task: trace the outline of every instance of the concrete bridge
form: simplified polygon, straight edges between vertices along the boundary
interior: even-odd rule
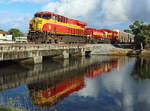
[[[42,63],[43,57],[54,56],[58,56],[60,55],[66,59],[67,59],[71,56],[75,54],[79,54],[83,56],[84,56],[87,54],[96,55],[94,54],[103,55],[115,55],[119,54],[124,55],[122,54],[126,55],[132,51],[131,49],[126,49],[118,48],[111,44],[4,44],[2,45],[1,43],[0,48],[0,61],[15,60],[29,59],[28,58],[32,59],[34,64]]]
[[[42,60],[43,56],[48,56],[63,55],[64,58],[69,58],[69,55],[76,54],[74,53],[79,53],[84,56],[86,53],[91,51],[89,45],[79,45],[63,44],[2,44],[4,45],[0,45],[0,61],[13,60],[24,59],[29,58],[33,58],[33,60],[35,64],[40,63],[42,63]]]

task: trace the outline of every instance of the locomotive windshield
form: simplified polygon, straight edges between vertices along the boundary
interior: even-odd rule
[[[38,14],[36,14],[35,17],[37,17],[41,18],[42,15]]]
[[[47,19],[51,19],[51,15],[49,14],[44,14],[42,17],[42,18]]]
[[[36,14],[35,17],[37,17],[45,19],[51,19],[51,14],[46,14],[42,15],[40,14]]]

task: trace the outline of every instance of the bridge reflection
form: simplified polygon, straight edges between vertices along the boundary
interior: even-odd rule
[[[83,89],[85,87],[86,87],[85,81],[85,77],[92,78],[94,78],[101,75],[102,74],[107,74],[113,70],[118,68],[126,62],[120,61],[123,59],[117,58],[113,58],[106,61],[102,62],[98,64],[91,64],[91,66],[83,71],[73,71],[68,74],[63,73],[65,74],[59,76],[51,77],[53,78],[46,79],[43,81],[32,84],[29,84],[28,86],[30,98],[34,104],[42,108],[49,108],[60,102],[68,96],[73,93]],[[78,70],[80,70],[79,68]]]

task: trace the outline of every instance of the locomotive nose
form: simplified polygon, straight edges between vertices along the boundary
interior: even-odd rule
[[[30,30],[35,31],[39,31],[40,29],[39,24],[40,26],[41,22],[38,17],[34,18],[33,18],[30,23]]]

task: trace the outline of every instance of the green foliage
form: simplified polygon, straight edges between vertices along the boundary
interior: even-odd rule
[[[25,35],[18,29],[12,28],[13,29],[9,29],[8,32],[10,34],[14,37],[18,37],[23,36]]]
[[[3,31],[1,28],[0,31]]]
[[[132,31],[127,29],[125,29],[124,32],[131,33],[132,35]]]
[[[138,48],[142,47],[141,46],[141,42],[144,46],[145,48],[145,46],[149,47],[150,45],[150,30],[149,32],[150,28],[150,24],[145,24],[143,23],[145,22],[141,21],[136,20],[134,23],[129,26],[132,32],[135,36],[135,42]]]

